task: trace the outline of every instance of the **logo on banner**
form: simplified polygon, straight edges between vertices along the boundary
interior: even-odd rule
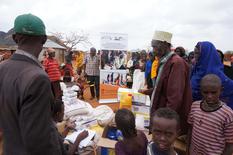
[[[101,49],[104,50],[127,50],[128,46],[128,36],[127,34],[117,33],[101,33]]]

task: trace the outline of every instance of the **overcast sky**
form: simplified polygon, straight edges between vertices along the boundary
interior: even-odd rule
[[[48,33],[53,32],[59,32],[68,33],[72,31],[78,31],[82,30],[89,34],[90,40],[96,48],[100,48],[100,32],[128,33],[128,49],[146,48],[149,45],[155,30],[163,30],[173,33],[173,37],[172,42],[174,46],[182,46],[191,51],[198,41],[210,41],[214,43],[216,47],[224,51],[229,50],[233,50],[233,0],[33,0],[1,0],[0,5],[0,31],[7,31],[13,27],[13,23],[16,16],[25,13],[31,13],[40,17],[44,21]]]

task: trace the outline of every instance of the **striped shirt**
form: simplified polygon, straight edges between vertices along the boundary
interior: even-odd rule
[[[44,60],[43,65],[45,69],[45,70],[47,73],[51,82],[58,81],[60,80],[61,74],[59,69],[59,65],[57,61],[55,60],[57,59],[55,59],[48,58]]]
[[[84,64],[86,65],[86,71],[87,75],[92,76],[99,76],[100,74],[99,66],[100,64],[100,60],[98,56],[91,57],[90,55],[87,55],[84,60]]]
[[[211,112],[205,112],[201,107],[201,101],[197,101],[192,104],[191,111],[189,115],[188,122],[190,124],[193,126],[192,131],[192,136],[190,150],[190,155],[218,155],[222,154],[225,148],[225,144],[228,143],[233,143],[233,112],[231,108],[229,107],[224,103],[223,104],[218,110]]]

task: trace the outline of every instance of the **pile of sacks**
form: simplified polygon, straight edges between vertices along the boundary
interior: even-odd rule
[[[68,119],[77,115],[87,115],[93,111],[93,110],[92,106],[88,103],[78,99],[77,96],[77,92],[79,89],[79,87],[75,85],[71,87],[67,87],[64,83],[62,84],[61,84],[63,92],[62,101],[64,102],[65,112],[64,119]]]
[[[79,87],[75,85],[71,87],[67,87],[64,83],[61,85],[63,92],[62,101],[63,99],[65,111],[64,114],[64,120],[66,120],[70,119],[71,121],[75,121],[77,129],[84,129],[90,127],[88,126],[93,126],[98,124],[102,126],[104,126],[110,122],[111,122],[114,117],[114,113],[112,109],[105,105],[97,106],[99,107],[94,108],[87,102],[81,100],[77,98],[77,92],[79,89]]]

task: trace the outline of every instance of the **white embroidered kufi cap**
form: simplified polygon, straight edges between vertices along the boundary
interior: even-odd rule
[[[167,32],[163,31],[155,31],[153,38],[153,40],[163,41],[167,41],[166,42],[171,44],[172,33]]]

